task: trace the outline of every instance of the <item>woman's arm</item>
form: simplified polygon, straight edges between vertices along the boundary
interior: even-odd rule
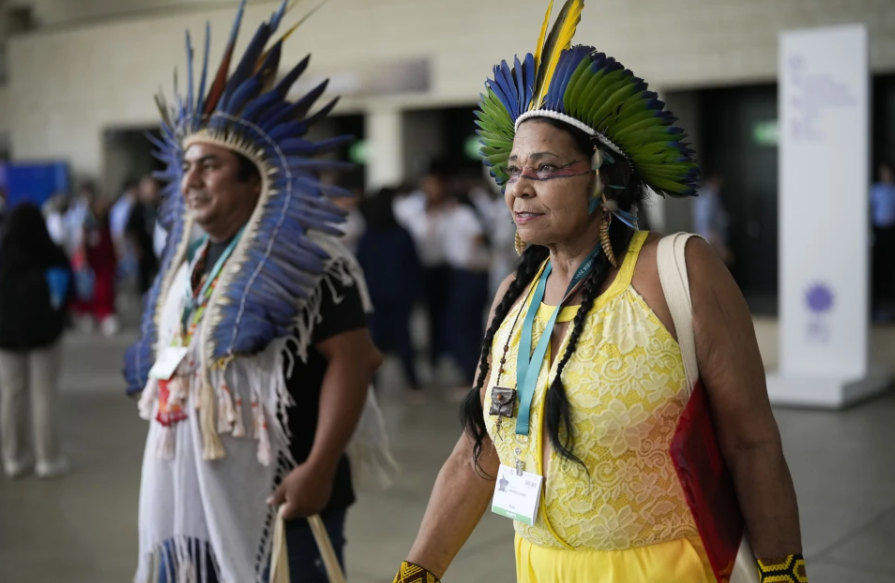
[[[764,371],[749,309],[737,285],[715,251],[702,240],[692,239],[686,250],[693,309],[693,321],[699,370],[708,393],[716,423],[720,447],[732,472],[753,550],[759,560],[801,554],[802,550],[796,497],[790,473],[784,457],[778,428],[768,398]]]
[[[473,454],[474,440],[464,431],[439,473],[417,537],[407,558],[395,579],[396,583],[432,582],[431,576],[441,578],[486,511],[494,490],[494,480],[499,468],[499,458],[491,440],[486,436],[483,441],[477,469]],[[515,276],[511,275],[503,281],[496,294],[488,320],[489,329],[494,318],[495,311]],[[483,402],[490,373],[486,378],[480,391],[480,398]]]
[[[485,441],[479,461],[483,475],[474,466],[472,450],[473,444],[471,439],[465,432],[458,441],[453,451],[439,473],[417,537],[407,558],[407,562],[423,567],[436,576],[441,578],[476,526],[487,509],[494,490],[494,481],[487,476],[496,476],[499,464],[496,452],[490,440]]]

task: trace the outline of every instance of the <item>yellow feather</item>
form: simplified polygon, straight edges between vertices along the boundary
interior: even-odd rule
[[[313,9],[287,30],[280,38],[277,42],[285,42],[298,28],[302,24],[326,3],[326,0],[323,0],[320,4]],[[269,49],[263,53],[259,59],[257,67],[266,59],[269,54],[271,49]],[[299,0],[293,0],[287,7],[287,12],[293,8],[297,4]]]
[[[535,90],[536,98],[532,101],[531,109],[536,109],[542,106],[555,71],[562,51],[569,49],[581,17],[584,4],[584,0],[567,0],[552,29],[544,47],[544,52],[540,55],[542,60],[537,67],[537,80]]]
[[[535,72],[539,69],[543,48],[547,33],[548,27],[553,5],[553,0],[550,0],[536,48],[536,51],[534,56]]]

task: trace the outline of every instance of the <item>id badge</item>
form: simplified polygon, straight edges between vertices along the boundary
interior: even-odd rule
[[[149,373],[150,378],[167,381],[172,378],[177,368],[188,352],[188,347],[172,347],[164,348]]]
[[[539,507],[543,482],[543,477],[537,474],[522,471],[520,475],[515,468],[501,464],[498,473],[494,496],[492,502],[492,512],[505,517],[533,526],[536,520]]]

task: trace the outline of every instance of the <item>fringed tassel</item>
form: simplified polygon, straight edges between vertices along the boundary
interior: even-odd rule
[[[234,423],[236,419],[236,414],[234,410],[233,398],[230,390],[225,383],[222,382],[218,395],[218,432],[223,434],[232,432]]]
[[[152,418],[158,396],[158,381],[155,379],[150,379],[143,391],[138,402],[138,412],[140,417],[145,420],[150,421]]]
[[[259,439],[260,435],[259,412],[259,408],[260,406],[258,401],[257,396],[253,395],[251,403],[251,410],[253,429],[253,435],[252,435],[254,439]]]
[[[217,430],[215,411],[215,397],[213,388],[207,378],[202,378],[199,398],[200,416],[200,424],[204,446],[203,451],[203,459],[208,460],[214,460],[223,458],[226,454]]]
[[[253,401],[253,405],[254,429],[255,437],[258,441],[257,460],[265,467],[270,465],[272,456],[271,447],[267,423],[264,413],[264,409],[262,405]]]
[[[159,544],[157,548],[148,555],[141,557],[134,580],[137,583],[153,583],[161,579],[174,583],[205,583],[222,580],[222,574],[210,544],[204,541],[182,536],[174,536]]]
[[[240,438],[246,436],[246,430],[243,417],[242,404],[241,397],[237,394],[235,402],[235,408],[234,413],[235,417],[232,435],[235,437]]]
[[[158,444],[157,456],[161,459],[170,460],[174,458],[175,446],[175,427],[173,424],[168,426],[161,426],[161,430],[162,434]]]
[[[244,415],[241,394],[239,388],[239,366],[238,362],[233,362],[232,369],[233,395],[235,399],[233,426],[232,436],[240,438],[247,436],[246,427],[244,423]]]

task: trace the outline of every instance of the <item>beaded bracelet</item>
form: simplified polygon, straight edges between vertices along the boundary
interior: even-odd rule
[[[764,559],[757,560],[758,566],[759,578],[761,583],[808,583],[804,557],[800,554],[786,556],[782,558]]]
[[[404,561],[401,566],[399,571],[394,579],[394,583],[441,583],[439,579],[425,568],[415,564]]]

